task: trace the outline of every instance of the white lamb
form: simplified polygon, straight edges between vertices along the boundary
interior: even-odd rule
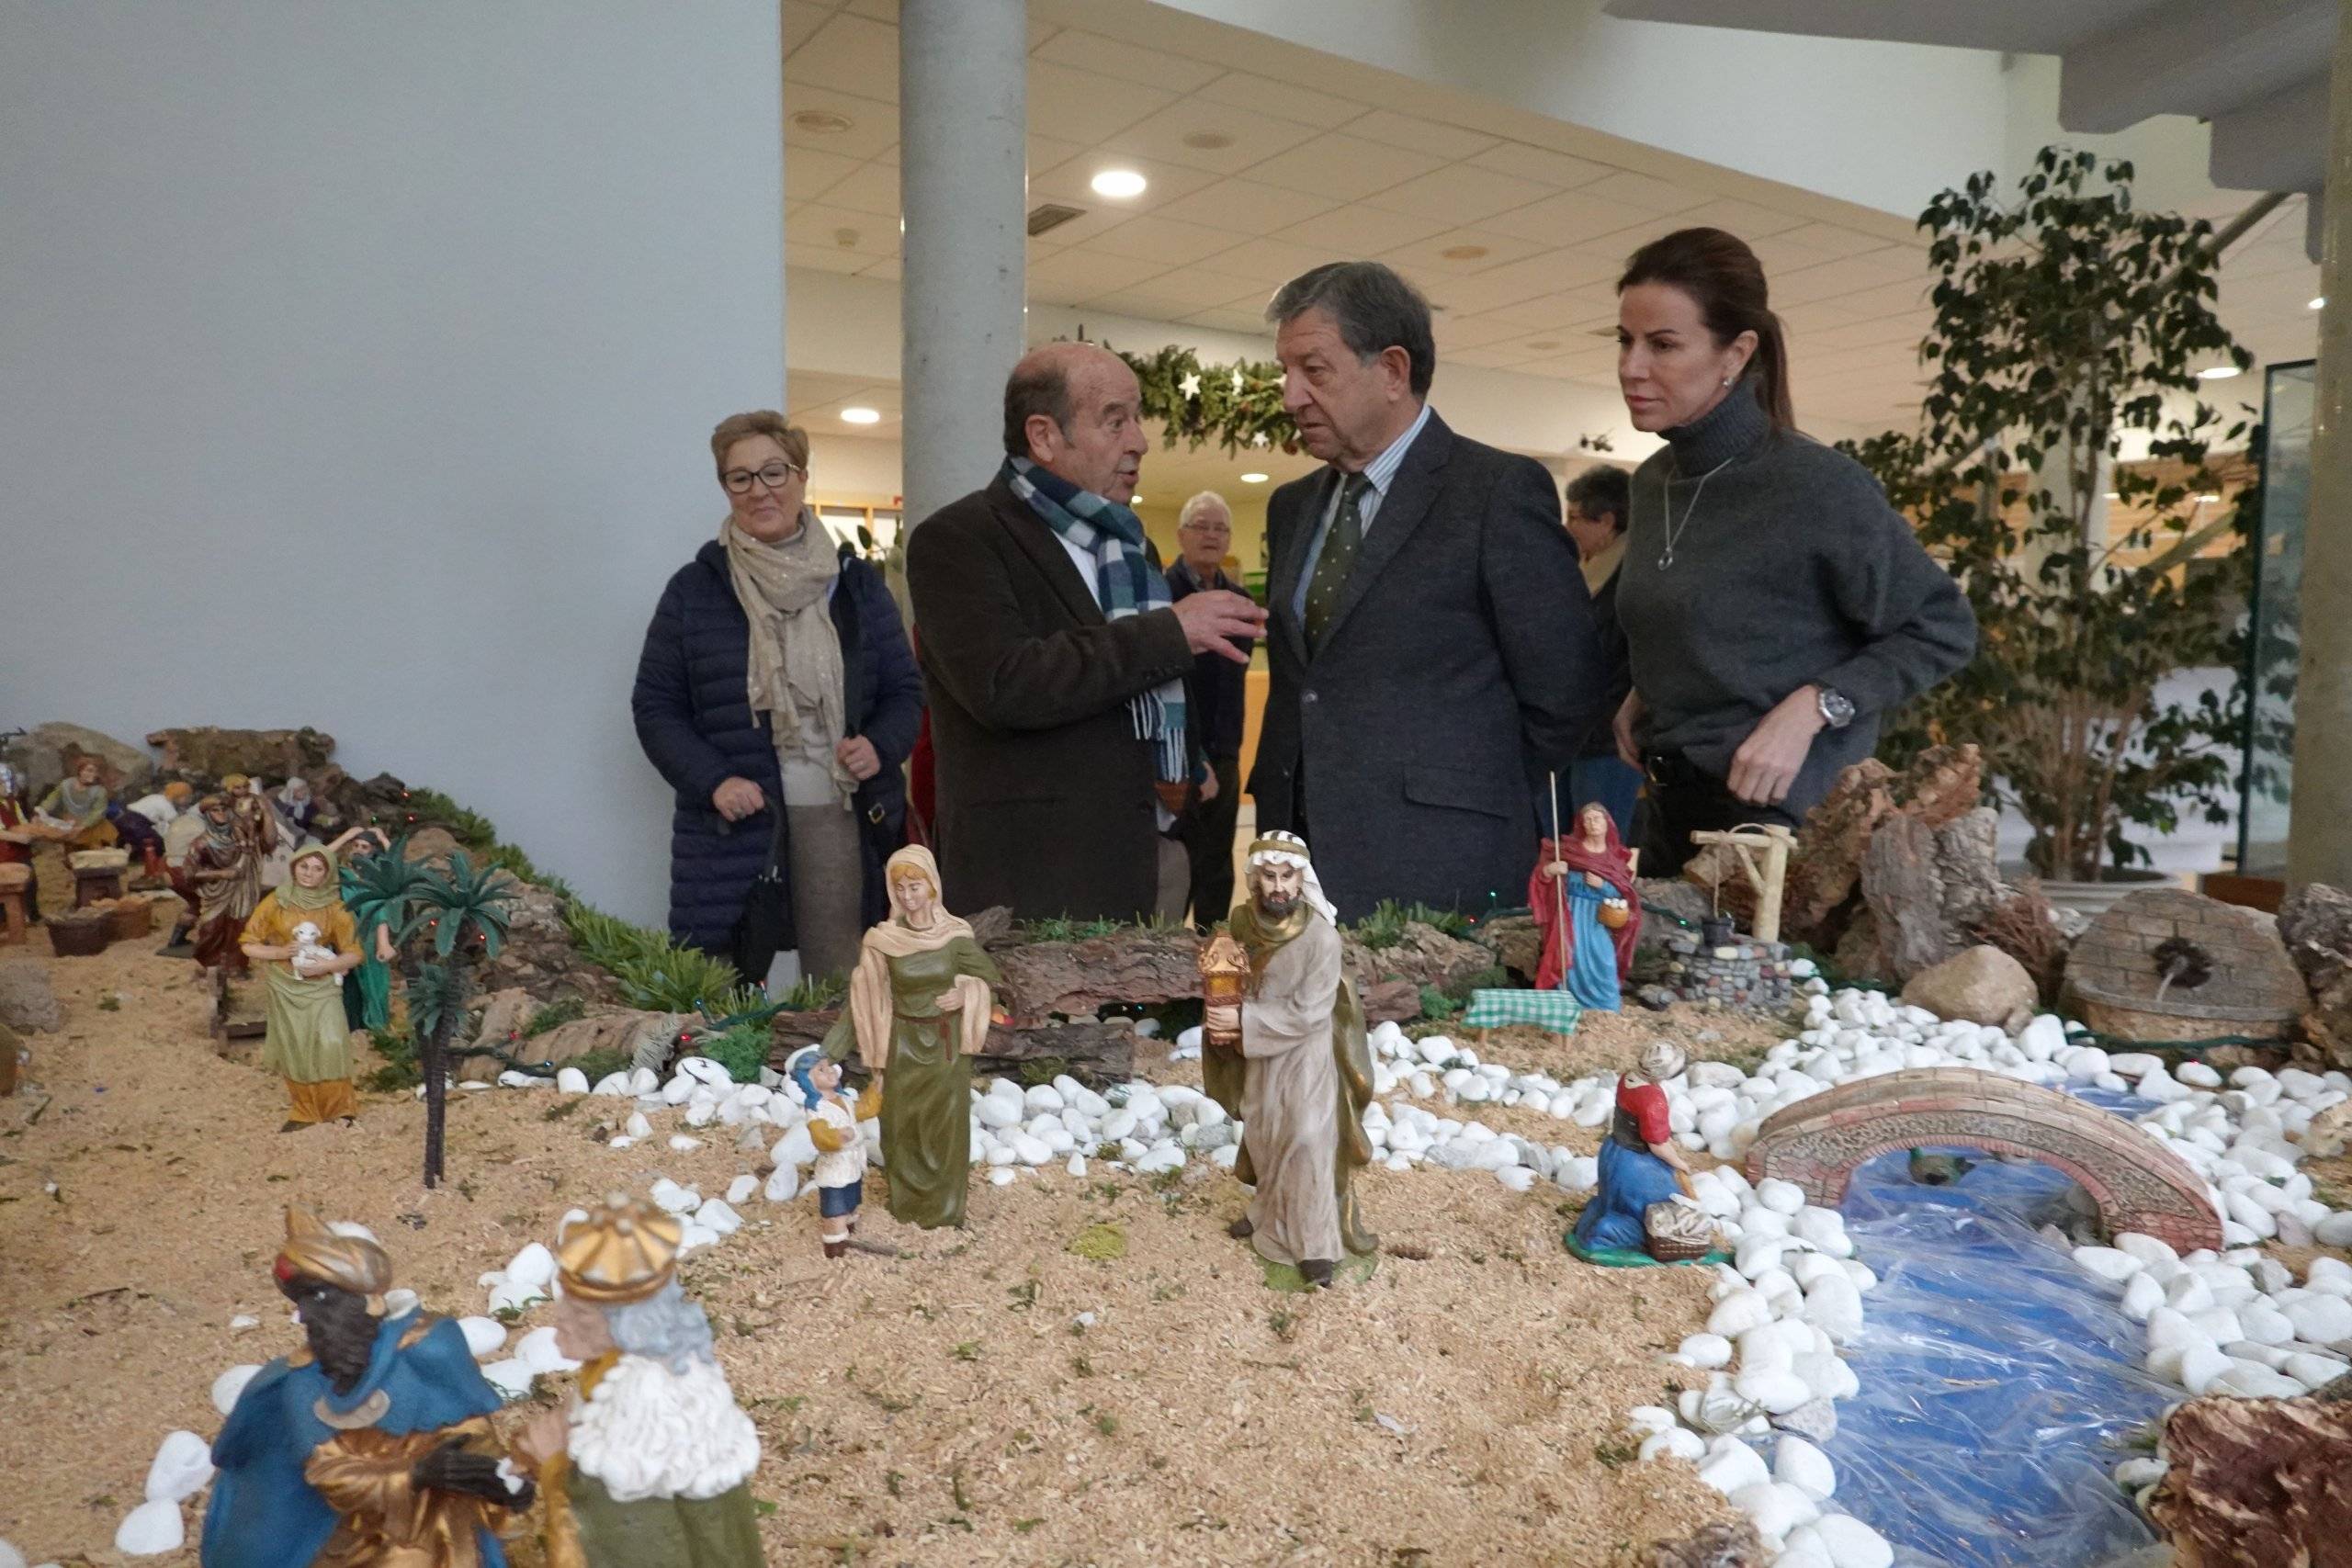
[[[321,942],[321,928],[315,922],[304,921],[294,926],[292,936],[296,950],[291,961],[297,974],[308,978],[320,977],[309,972],[330,965],[337,955]],[[338,970],[330,976],[339,988],[344,983],[345,975]]]

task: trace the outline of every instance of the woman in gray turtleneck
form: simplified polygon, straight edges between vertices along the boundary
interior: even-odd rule
[[[1860,465],[1793,429],[1785,343],[1758,258],[1741,240],[1715,229],[1686,229],[1637,250],[1620,282],[1619,378],[1634,428],[1662,434],[1668,445],[1635,471],[1616,610],[1629,640],[1634,689],[1616,717],[1620,753],[1645,772],[1653,810],[1646,872],[1671,875],[1690,853],[1689,832],[1753,823],[1797,824],[1847,766],[1872,753],[1882,714],[1962,668],[1974,651],[1975,626],[1965,598]]]

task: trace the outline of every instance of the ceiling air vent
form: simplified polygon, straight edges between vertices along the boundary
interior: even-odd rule
[[[1084,209],[1055,203],[1044,203],[1032,209],[1027,215],[1026,229],[1028,235],[1035,237],[1084,215]]]

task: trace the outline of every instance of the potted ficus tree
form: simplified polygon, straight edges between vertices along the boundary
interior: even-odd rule
[[[2026,861],[2055,902],[2109,902],[2147,855],[2129,831],[2169,833],[2188,812],[2224,821],[2242,699],[2234,684],[2178,696],[2163,684],[2178,671],[2239,667],[2241,634],[2230,615],[2233,573],[2192,567],[2235,527],[2211,458],[2247,432],[2200,398],[2200,371],[2249,362],[2217,318],[2210,223],[2132,208],[2130,164],[2047,148],[2011,193],[1984,173],[1935,198],[1919,221],[1931,233],[1934,324],[1920,352],[1932,371],[1916,433],[1885,434],[1853,447],[1964,586],[1980,625],[1980,653],[1964,672],[1907,710],[1887,738],[1894,752],[1935,739],[1980,745],[1993,787],[2033,829]]]

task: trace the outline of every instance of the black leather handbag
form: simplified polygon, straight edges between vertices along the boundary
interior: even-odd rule
[[[763,986],[776,954],[797,946],[789,886],[786,810],[779,800],[768,807],[774,825],[766,863],[750,886],[735,930],[730,958],[746,985]]]

